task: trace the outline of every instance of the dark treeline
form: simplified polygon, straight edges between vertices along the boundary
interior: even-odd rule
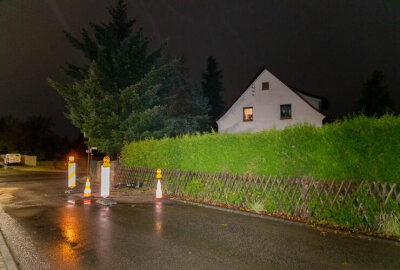
[[[74,145],[69,142],[68,137],[62,137],[56,134],[52,131],[53,125],[52,119],[48,117],[38,116],[32,116],[25,120],[21,120],[9,115],[0,118],[0,153],[11,153],[13,152],[30,155],[37,155],[39,159],[47,159],[60,158],[66,155]]]
[[[389,87],[386,81],[384,72],[382,71],[374,70],[366,82],[365,82],[361,92],[361,97],[357,102],[355,106],[355,110],[357,113],[361,113],[371,117],[380,117],[388,113],[394,114],[398,114],[398,109],[396,104],[389,91]]]

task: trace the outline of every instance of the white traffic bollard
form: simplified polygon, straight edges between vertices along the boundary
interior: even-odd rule
[[[107,199],[110,195],[110,166],[110,159],[107,155],[103,160],[103,164],[101,167],[101,189],[100,194],[103,199],[101,199],[97,200],[97,203],[107,206],[109,206],[117,203],[116,201],[111,199]]]
[[[101,167],[101,197],[106,198],[110,195],[110,165],[109,161],[107,162],[104,161],[104,162],[102,166]],[[105,156],[104,160],[107,158]]]

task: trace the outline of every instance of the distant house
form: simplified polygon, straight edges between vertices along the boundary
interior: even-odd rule
[[[282,129],[288,125],[300,123],[309,123],[314,125],[320,127],[325,116],[322,112],[327,108],[327,101],[325,98],[310,94],[288,86],[270,72],[264,67],[230,108],[229,108],[217,119],[218,129],[221,132],[230,132],[230,133],[251,131],[249,132],[255,132],[267,129]]]

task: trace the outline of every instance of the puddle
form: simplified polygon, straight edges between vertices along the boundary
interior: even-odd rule
[[[0,194],[0,202],[3,203],[10,203],[12,200],[13,199],[15,198],[12,194],[8,193],[2,193],[4,194]]]
[[[19,190],[19,188],[13,187],[1,187],[0,190],[0,203],[4,204],[11,203],[14,198],[15,200],[15,197],[12,192]]]
[[[29,218],[40,215],[44,210],[44,208],[43,207],[33,206],[31,207],[26,207],[18,208],[8,207],[4,208],[4,211],[8,214],[15,217],[20,218]]]
[[[0,193],[8,192],[18,190],[21,188],[13,187],[1,187],[0,189]]]
[[[37,206],[37,202],[32,200],[29,200],[25,201],[20,201],[13,204],[12,207],[33,207]]]

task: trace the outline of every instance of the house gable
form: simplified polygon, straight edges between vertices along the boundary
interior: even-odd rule
[[[322,121],[325,116],[315,108],[302,96],[286,85],[270,72],[264,68],[235,102],[217,121],[218,126],[220,131],[235,132],[243,132],[247,131],[254,132],[274,128],[281,129],[288,125],[307,122],[318,126],[322,126]],[[244,121],[243,108],[251,108],[253,112],[252,121]],[[291,105],[282,108],[291,108],[291,117],[281,117],[281,105]],[[263,90],[263,82],[265,89],[268,88],[268,90]]]

